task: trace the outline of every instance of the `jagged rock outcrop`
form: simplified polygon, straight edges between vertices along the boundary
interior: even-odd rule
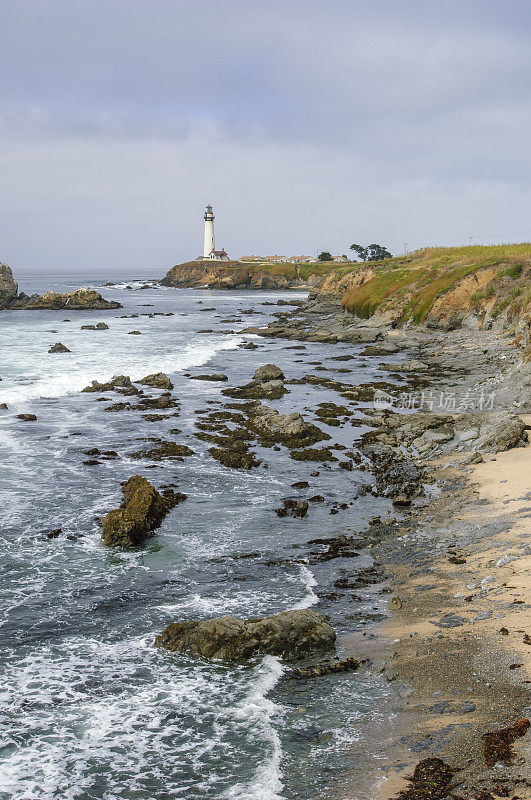
[[[132,547],[138,545],[146,538],[153,535],[153,531],[160,526],[164,518],[174,506],[186,498],[186,495],[175,492],[171,489],[167,489],[161,494],[143,477],[137,475],[131,477],[122,484],[123,500],[119,508],[109,512],[102,520],[102,539],[104,544],[108,546]]]
[[[423,490],[422,483],[423,473],[408,457],[390,447],[385,445],[363,444],[360,449],[362,453],[370,459],[378,493],[381,495],[393,498],[397,504],[408,505],[414,497],[421,494]]]
[[[8,304],[17,296],[18,286],[13,277],[10,267],[6,264],[0,262],[0,308],[1,308]]]
[[[279,399],[288,391],[285,387],[284,382],[284,375],[282,371],[278,366],[272,364],[268,364],[256,369],[253,380],[242,386],[230,388],[222,390],[222,394],[237,399]]]
[[[71,353],[70,349],[60,342],[56,342],[48,351],[48,353],[52,354],[59,353]]]
[[[524,446],[527,441],[526,426],[517,415],[506,411],[501,412],[465,414],[459,417],[455,425],[455,435],[452,441],[456,449],[469,448],[481,452],[497,453],[519,446]]]
[[[104,310],[122,308],[121,304],[115,301],[106,300],[97,291],[87,288],[81,288],[74,291],[63,293],[49,291],[41,295],[36,294],[29,296],[22,292],[10,300],[6,307],[13,310],[58,310],[62,309],[75,310]]]
[[[259,466],[262,462],[256,459],[256,453],[249,450],[249,446],[246,442],[238,440],[233,440],[228,443],[228,446],[219,448],[210,448],[209,451],[212,456],[224,466],[237,469],[251,469]]]
[[[151,374],[138,381],[140,384],[149,386],[153,388],[157,388],[167,390],[171,390],[174,388],[172,383],[167,375],[162,372]]]
[[[330,435],[326,433],[311,423],[306,422],[300,413],[296,412],[281,414],[276,410],[258,403],[250,412],[248,426],[267,442],[276,442],[292,446],[304,447],[315,443],[318,441],[330,439]]]
[[[247,289],[269,289],[308,288],[316,283],[322,273],[322,264],[312,273],[305,264],[304,276],[300,266],[283,264],[277,265],[244,264],[237,261],[218,263],[199,261],[191,261],[172,267],[161,281],[162,285],[182,288]]]
[[[175,442],[159,440],[156,446],[129,454],[132,459],[148,459],[156,461],[166,460],[180,460],[194,454],[194,451],[185,445],[179,444]]]
[[[283,501],[283,505],[279,508],[275,509],[275,513],[280,517],[284,517],[288,516],[295,517],[305,517],[308,513],[309,503],[305,500],[297,500],[289,498]]]
[[[115,391],[126,396],[137,395],[141,393],[141,390],[134,386],[129,376],[123,375],[114,376],[109,382],[101,383],[96,380],[92,380],[91,384],[83,388],[81,391],[85,393],[102,392]]]
[[[288,673],[288,677],[297,679],[304,678],[320,677],[325,675],[341,673],[353,671],[358,671],[361,662],[353,657],[347,657],[347,658],[330,662],[325,662],[312,667],[292,670]]]
[[[283,612],[258,619],[241,620],[230,615],[201,622],[171,623],[155,640],[155,645],[176,652],[188,652],[199,656],[229,660],[243,660],[259,654],[268,654],[280,656],[287,659],[297,659],[317,651],[329,649],[334,645],[336,634],[327,617],[310,609]]]
[[[476,412],[457,415],[418,412],[410,415],[393,414],[372,417],[382,426],[367,435],[370,440],[396,447],[406,445],[412,448],[423,456],[435,456],[456,451],[468,450],[481,453],[496,453],[526,444],[527,438],[526,426],[516,414],[506,411]]]

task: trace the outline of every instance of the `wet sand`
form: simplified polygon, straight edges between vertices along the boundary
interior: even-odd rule
[[[397,684],[396,704],[387,730],[374,731],[380,744],[381,774],[372,796],[388,800],[410,785],[405,779],[421,759],[435,756],[455,767],[456,796],[476,797],[478,791],[491,792],[497,788],[510,788],[510,797],[531,798],[531,738],[529,734],[514,742],[517,755],[513,766],[499,764],[489,770],[484,763],[482,735],[529,715],[531,706],[531,481],[531,446],[491,455],[473,468],[448,466],[448,457],[432,464],[440,483],[451,484],[468,472],[464,488],[448,492],[413,515],[401,537],[376,548],[375,556],[383,561],[392,578],[391,616],[372,631],[378,638],[365,642],[365,654]],[[431,553],[429,564],[419,567],[414,538],[419,530]],[[352,786],[348,797],[362,800],[358,784]],[[359,655],[364,643],[353,641],[350,648]]]

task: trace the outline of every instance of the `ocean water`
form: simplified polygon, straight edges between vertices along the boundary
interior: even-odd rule
[[[205,661],[153,648],[154,637],[170,622],[224,615],[255,616],[311,606],[329,615],[338,632],[339,654],[343,635],[369,624],[385,603],[369,586],[353,593],[334,591],[333,582],[346,570],[354,572],[372,564],[370,552],[361,550],[358,558],[309,565],[309,540],[366,530],[370,517],[390,511],[389,501],[362,492],[372,481],[371,474],[293,461],[285,450],[257,449],[267,465],[247,472],[224,468],[208,454],[209,445],[195,438],[197,410],[215,410],[225,384],[194,381],[188,376],[205,372],[227,372],[231,386],[247,382],[259,364],[278,363],[290,380],[310,373],[313,361],[343,368],[343,362],[330,362],[331,355],[357,354],[349,374],[319,373],[355,384],[383,377],[378,365],[351,346],[308,344],[305,350],[289,350],[294,343],[254,338],[261,349],[250,351],[239,346],[251,338],[240,330],[270,320],[277,300],[297,296],[286,292],[214,292],[163,288],[139,279],[100,289],[107,298],[120,300],[124,309],[96,312],[0,312],[0,401],[9,405],[0,415],[0,738],[0,798],[23,800],[163,800],[167,798],[249,800],[356,797],[351,777],[372,768],[366,734],[390,692],[383,678],[368,671],[297,682],[289,678],[289,666],[270,656],[235,665]],[[171,481],[188,495],[142,548],[117,552],[102,546],[97,518],[121,501],[120,481],[142,473],[157,486]],[[148,422],[137,411],[106,412],[100,395],[79,392],[90,382],[126,373],[134,380],[160,370],[171,376],[180,405],[159,422]],[[270,404],[281,411],[300,410],[310,419],[317,403],[338,398],[320,387],[289,385],[290,393]],[[130,457],[153,437],[179,441],[195,450],[185,461],[149,462]],[[285,497],[323,494],[325,503],[313,503],[306,519],[280,519],[273,513]],[[74,288],[80,280],[66,276],[21,280],[24,292]],[[364,426],[325,427],[337,442],[354,448]],[[119,452],[119,458],[89,467],[83,451],[96,447]],[[49,356],[48,348],[59,340],[73,352]],[[109,331],[81,331],[81,325],[106,321]],[[349,501],[349,510],[330,516],[331,503]],[[308,478],[311,489],[297,493],[290,484]],[[37,422],[21,422],[17,413],[36,413]],[[59,527],[63,534],[51,540],[45,534]],[[111,392],[103,395],[112,402],[125,399]],[[157,311],[174,316],[148,316]]]

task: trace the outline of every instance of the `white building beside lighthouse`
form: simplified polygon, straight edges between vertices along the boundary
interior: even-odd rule
[[[228,255],[224,249],[217,251],[215,250],[214,215],[212,207],[210,204],[206,206],[204,217],[204,243],[202,260],[219,261],[229,261],[230,259]]]

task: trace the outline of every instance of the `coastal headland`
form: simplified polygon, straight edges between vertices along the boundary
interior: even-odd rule
[[[319,284],[323,277],[334,272],[338,265],[326,262],[302,264],[268,263],[247,264],[239,261],[224,262],[190,261],[172,267],[161,281],[162,285],[180,288],[243,289],[309,289]]]

